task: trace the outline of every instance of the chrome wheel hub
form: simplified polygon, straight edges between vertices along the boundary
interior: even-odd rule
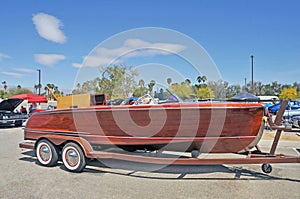
[[[72,167],[77,165],[79,161],[80,158],[79,157],[76,151],[72,150],[70,150],[67,152],[66,159],[67,161],[70,166],[72,166]]]
[[[42,146],[40,150],[40,157],[43,159],[41,160],[48,161],[51,157],[50,149],[46,146]]]

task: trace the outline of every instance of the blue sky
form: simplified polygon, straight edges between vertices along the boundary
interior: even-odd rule
[[[273,81],[289,84],[300,80],[300,1],[261,1],[257,0],[247,1],[240,0],[218,1],[214,0],[208,1],[137,1],[105,1],[89,0],[85,1],[49,0],[38,1],[34,0],[19,1],[15,0],[1,0],[0,13],[0,81],[6,81],[8,86],[16,86],[31,87],[38,82],[38,74],[36,69],[42,69],[42,84],[53,83],[57,85],[62,89],[72,89],[82,68],[77,67],[84,67],[83,58],[88,56],[100,44],[106,44],[105,49],[123,49],[126,40],[115,46],[105,42],[125,31],[146,27],[157,27],[183,34],[203,47],[216,65],[222,79],[232,84],[244,85],[244,79],[251,80],[251,61],[250,56],[254,54],[254,80],[269,84]],[[129,65],[146,65],[156,70],[160,69],[147,63],[156,63],[182,69],[185,73],[184,77],[194,80],[198,74],[186,68],[184,62],[175,58],[169,54],[148,52],[142,56],[137,53],[130,56],[119,63]],[[170,45],[175,53],[184,51],[186,44],[172,40],[160,41],[141,39],[140,34],[132,34],[127,42],[137,41],[151,46]],[[100,57],[105,60],[104,53]]]

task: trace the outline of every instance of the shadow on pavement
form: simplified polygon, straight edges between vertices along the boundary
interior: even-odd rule
[[[137,163],[118,160],[110,160],[116,162],[113,164],[108,164],[114,167],[106,167],[107,163],[104,164],[96,160],[95,160],[87,164],[93,168],[88,167],[84,171],[86,172],[97,173],[99,170],[93,167],[99,167],[102,174],[103,172],[100,168],[112,168],[107,171],[106,169],[104,172],[108,173],[134,177],[141,178],[157,179],[180,180],[283,180],[295,182],[300,182],[300,180],[294,179],[271,176],[267,174],[259,172],[252,171],[241,167],[232,167],[225,165],[161,165],[160,164],[161,168],[154,170],[149,170],[157,167],[157,165],[141,163]],[[128,171],[128,173],[124,173],[124,169]],[[167,175],[165,174],[177,174],[175,175]],[[231,173],[233,177],[225,177],[230,176]]]
[[[239,167],[232,167],[224,165],[162,165],[143,163],[139,163],[127,161],[110,159],[102,159],[100,160],[95,159],[87,161],[87,165],[83,172],[88,173],[94,174],[99,173],[104,173],[118,175],[128,176],[138,178],[169,180],[281,180],[295,182],[300,182],[300,180],[288,178],[271,176],[267,174],[260,172],[253,171]],[[21,154],[27,156],[18,159],[22,161],[32,162],[36,162],[34,151],[26,151]],[[58,165],[60,168],[67,171],[63,164],[59,161]]]

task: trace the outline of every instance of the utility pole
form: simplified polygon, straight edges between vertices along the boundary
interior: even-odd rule
[[[38,82],[39,94],[40,96],[41,82],[41,70],[39,69],[37,69],[38,73],[38,78],[39,84]]]
[[[252,73],[251,87],[251,91],[253,92],[254,88],[253,90],[254,80],[254,76],[253,78],[254,75],[254,71],[253,73],[254,68],[253,64],[254,66],[254,57],[255,56],[251,55],[251,59]]]

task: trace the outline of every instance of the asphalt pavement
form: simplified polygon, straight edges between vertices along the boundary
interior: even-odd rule
[[[172,166],[158,167],[155,165],[134,163],[118,160],[108,160],[104,162],[100,162],[96,160],[88,162],[90,163],[82,173],[71,173],[65,170],[61,163],[54,167],[49,168],[38,165],[32,151],[18,148],[18,144],[23,141],[23,133],[22,128],[0,128],[0,198],[96,198],[195,198],[300,198],[300,164],[272,164],[273,170],[271,174],[266,174],[261,171],[261,165],[211,165],[189,166]],[[279,143],[278,153],[284,153],[290,155],[299,155],[300,145],[300,141],[284,141]],[[270,140],[261,140],[260,145],[261,149],[268,150],[270,145]]]

